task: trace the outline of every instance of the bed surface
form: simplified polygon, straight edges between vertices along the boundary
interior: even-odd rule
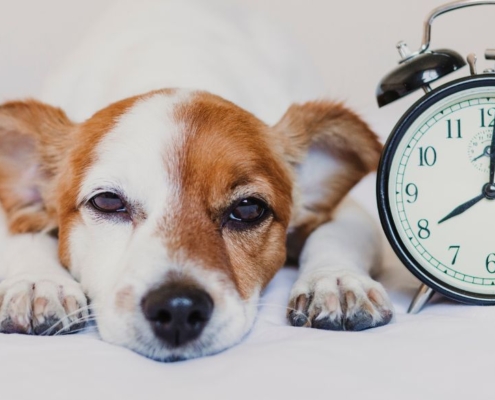
[[[91,330],[74,335],[53,337],[34,337],[19,335],[0,335],[0,398],[4,400],[45,399],[118,399],[123,400],[161,398],[214,399],[330,399],[334,398],[403,399],[463,398],[484,399],[493,398],[493,345],[495,325],[495,308],[467,306],[453,303],[438,296],[418,315],[406,315],[406,309],[418,283],[403,267],[392,262],[381,280],[390,293],[396,309],[396,319],[388,326],[361,332],[333,332],[287,326],[284,313],[290,287],[298,274],[295,268],[286,268],[279,272],[260,300],[259,315],[253,330],[241,344],[215,356],[170,364],[158,363],[121,348],[100,341],[96,332]]]

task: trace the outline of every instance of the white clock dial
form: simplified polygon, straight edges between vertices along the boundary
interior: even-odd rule
[[[490,150],[495,112],[495,87],[479,87],[460,91],[443,98],[426,109],[408,126],[395,150],[390,166],[388,185],[388,193],[390,212],[400,240],[410,254],[430,275],[452,287],[465,291],[485,295],[495,295],[495,201],[482,197],[471,207],[458,215],[449,217],[452,212],[470,200],[482,195],[483,188],[489,180]]]

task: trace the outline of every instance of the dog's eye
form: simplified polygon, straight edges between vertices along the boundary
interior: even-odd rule
[[[109,192],[106,192],[95,195],[90,201],[91,204],[96,210],[107,213],[125,212],[127,211],[124,203],[121,198],[117,195],[113,193]]]
[[[232,211],[229,217],[232,220],[240,222],[253,222],[257,221],[263,217],[267,208],[266,204],[260,200],[255,198],[247,198],[240,201]]]

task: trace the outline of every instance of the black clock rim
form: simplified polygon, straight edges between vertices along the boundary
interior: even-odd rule
[[[377,202],[380,220],[384,231],[388,240],[397,256],[413,275],[429,287],[449,298],[463,303],[479,305],[495,305],[495,295],[487,295],[463,290],[447,284],[427,271],[411,255],[402,241],[394,224],[389,201],[388,191],[389,175],[393,157],[401,140],[409,127],[425,110],[438,101],[457,92],[485,86],[495,86],[495,74],[485,74],[461,78],[447,83],[435,89],[417,101],[407,110],[393,129],[385,144],[380,161],[377,174]]]

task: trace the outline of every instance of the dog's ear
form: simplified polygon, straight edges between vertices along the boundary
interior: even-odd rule
[[[336,206],[359,180],[377,167],[382,147],[376,135],[361,118],[341,104],[327,101],[319,101],[291,106],[282,118],[274,127],[278,142],[282,144],[282,150],[287,161],[295,167],[303,177],[299,183],[303,191],[303,203],[300,211],[292,222],[299,230],[304,238],[320,224],[329,220]],[[312,182],[304,182],[304,178],[311,177],[312,169],[318,169],[318,179],[308,179]],[[309,153],[313,153],[317,157],[308,158]],[[318,187],[307,187],[308,183]]]
[[[11,102],[0,105],[0,202],[6,214],[10,231],[14,233],[33,232],[56,227],[57,223],[55,210],[49,199],[54,197],[53,191],[50,187],[54,177],[58,174],[62,159],[68,148],[71,132],[74,126],[62,110],[33,100],[28,100],[21,102]]]
[[[318,148],[351,169],[356,169],[365,174],[376,169],[382,147],[376,135],[360,117],[341,103],[326,101],[315,101],[299,105],[295,104],[290,107],[279,122],[274,126],[275,130],[284,141],[283,146],[285,155],[290,163],[299,164],[303,162],[311,148]]]
[[[382,147],[376,135],[362,119],[353,112],[341,104],[327,101],[319,101],[296,105],[292,105],[280,120],[274,127],[279,143],[281,141],[284,155],[287,161],[294,166],[300,166],[304,165],[309,153],[316,152],[326,158],[333,160],[334,167],[327,170],[327,175],[322,183],[329,183],[320,189],[324,191],[328,188],[332,189],[332,203],[339,202],[359,180],[368,173],[376,169],[380,156]]]

